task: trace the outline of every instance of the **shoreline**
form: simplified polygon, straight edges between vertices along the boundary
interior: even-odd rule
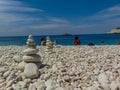
[[[82,47],[87,46],[91,46],[89,45],[76,45],[78,46],[72,45],[55,45],[58,46],[69,47],[69,46],[73,47],[84,46]],[[10,47],[8,46],[12,47],[14,46],[17,47],[15,46],[22,47],[27,46],[25,45],[0,45],[1,48],[2,46],[5,47],[3,46]],[[96,47],[103,46],[120,46],[120,45],[116,44],[117,45],[93,45],[92,47],[98,46]],[[46,46],[36,45],[38,47],[44,47]]]

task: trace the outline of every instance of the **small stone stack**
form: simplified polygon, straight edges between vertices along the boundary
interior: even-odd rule
[[[46,38],[46,44],[47,48],[46,46],[46,52],[51,53],[53,52],[53,46],[49,36]]]
[[[53,44],[54,48],[56,45],[56,41],[54,41]]]
[[[26,43],[27,43],[27,49],[25,49],[23,53],[24,53],[23,60],[27,63],[29,63],[40,62],[41,58],[38,54],[37,56],[38,49],[36,49],[36,46],[33,39],[32,35],[29,35],[28,39]]]

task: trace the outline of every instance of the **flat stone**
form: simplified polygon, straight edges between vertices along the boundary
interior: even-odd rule
[[[26,62],[31,63],[29,62],[33,63],[31,62],[37,62],[41,60],[41,57],[38,55],[32,55],[26,56],[27,55],[23,56],[23,60]]]
[[[34,40],[33,39],[29,39],[28,37],[27,41],[31,43],[34,43]]]
[[[31,42],[30,42],[26,42],[27,45],[35,45],[34,41],[33,43]]]
[[[37,49],[30,48],[26,48],[28,49],[25,49],[23,53],[26,55],[36,54],[38,51]]]

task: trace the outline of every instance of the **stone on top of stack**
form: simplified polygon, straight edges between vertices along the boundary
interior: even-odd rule
[[[23,59],[25,62],[30,63],[38,62],[42,59],[41,58],[38,54],[37,56],[38,49],[36,49],[36,46],[33,38],[32,35],[29,35],[28,39],[26,43],[27,45],[27,49],[25,49],[23,53],[24,53]]]
[[[29,35],[26,43],[28,48],[32,48],[36,49],[36,45],[32,36],[33,35]]]

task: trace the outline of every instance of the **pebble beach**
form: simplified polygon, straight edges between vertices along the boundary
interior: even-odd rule
[[[26,46],[0,46],[0,90],[119,90],[120,88],[120,47],[116,45],[117,46],[57,46],[53,48],[53,52],[51,53],[46,52],[46,46],[36,46],[39,50],[38,54],[41,56],[41,62],[42,64],[40,68],[38,68],[39,75],[35,78],[31,78],[25,77],[20,69],[19,70],[20,66],[19,64],[24,61],[23,60],[22,55],[23,57],[23,52],[26,48]]]

